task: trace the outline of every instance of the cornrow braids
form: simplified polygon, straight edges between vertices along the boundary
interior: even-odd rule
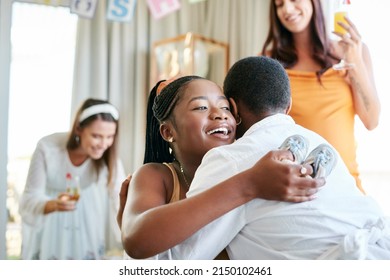
[[[160,124],[170,118],[173,110],[181,96],[181,93],[185,91],[186,87],[191,81],[204,78],[197,76],[184,76],[173,81],[163,88],[159,95],[157,92],[157,88],[164,80],[158,82],[151,91],[148,101],[147,112],[146,137],[146,143],[144,159],[144,163],[155,162],[160,163],[167,162],[171,162],[174,160],[174,156],[170,151],[169,143],[163,139],[160,133]]]
[[[161,137],[159,129],[160,124],[158,120],[154,116],[153,111],[153,107],[154,101],[156,97],[157,89],[160,84],[166,80],[160,80],[151,91],[149,97],[147,107],[146,137],[145,144],[144,164],[151,162],[163,162],[168,159],[170,163],[169,153],[162,153],[162,151],[168,150],[169,152],[169,147],[167,142]]]
[[[176,105],[177,102],[180,97],[180,93],[184,91],[188,83],[194,80],[199,79],[205,79],[198,76],[184,76],[173,81],[163,88],[161,92],[155,99],[153,107],[154,116],[161,122],[165,120],[170,116],[173,109]]]

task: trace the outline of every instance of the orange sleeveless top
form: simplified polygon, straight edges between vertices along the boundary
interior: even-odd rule
[[[319,82],[315,73],[286,69],[290,79],[292,99],[292,109],[289,113],[296,123],[311,130],[316,132],[325,138],[328,142],[332,144],[340,154],[350,172],[355,178],[359,189],[364,193],[359,177],[359,173],[356,158],[356,143],[354,134],[355,114],[352,94],[351,89],[345,78],[345,71],[336,71],[332,69],[327,70],[321,77],[321,83]]]
[[[175,202],[180,200],[180,185],[179,181],[178,176],[172,163],[164,163],[166,162],[162,163],[169,168],[172,174],[173,178],[173,189],[171,197],[169,201],[169,203]]]

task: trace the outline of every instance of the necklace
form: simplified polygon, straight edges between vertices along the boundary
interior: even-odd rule
[[[180,169],[180,171],[184,180],[186,184],[188,189],[190,188],[190,184],[188,182],[182,166],[180,162],[178,161]]]

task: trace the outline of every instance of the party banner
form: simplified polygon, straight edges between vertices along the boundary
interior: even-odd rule
[[[70,7],[70,12],[78,15],[82,17],[90,19],[94,17],[95,12],[98,0],[71,0]]]
[[[135,11],[136,4],[137,0],[109,0],[108,4],[107,13],[107,19],[114,21],[127,22],[131,22],[132,19]]]
[[[204,2],[207,0],[188,0],[190,2],[188,3],[194,4],[192,3]]]
[[[158,19],[167,15],[179,9],[180,8],[180,4],[179,0],[147,0],[147,3],[152,14],[155,19]]]
[[[42,4],[50,6],[56,6],[54,7],[63,6],[69,6],[66,4],[70,4],[65,2],[67,1],[59,0],[38,0],[36,1],[26,1],[28,2]]]

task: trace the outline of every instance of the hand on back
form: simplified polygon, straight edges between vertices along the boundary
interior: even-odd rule
[[[310,176],[309,176],[312,172],[312,167],[309,165],[300,165],[293,163],[286,163],[285,159],[292,161],[293,159],[292,154],[288,151],[282,151],[278,150],[269,152],[255,164],[252,168],[247,171],[252,173],[250,177],[251,185],[254,186],[255,196],[262,199],[292,202],[302,202],[311,200],[315,198],[315,194],[325,183],[324,178],[314,179]],[[303,175],[302,171],[307,171]]]

